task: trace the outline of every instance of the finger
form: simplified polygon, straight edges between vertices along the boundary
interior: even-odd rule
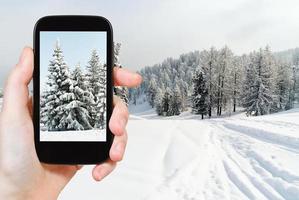
[[[127,143],[128,138],[126,130],[125,130],[124,134],[120,136],[115,136],[113,142],[112,146],[110,150],[110,159],[113,161],[117,162],[122,160],[124,155]]]
[[[92,173],[93,178],[97,181],[100,181],[108,175],[114,170],[116,166],[116,162],[113,161],[109,159],[109,160],[99,165],[96,165],[93,170]]]
[[[110,119],[109,123],[109,127],[112,133],[115,135],[119,136],[124,134],[124,132],[127,122],[128,122],[129,114],[127,106],[125,105],[119,97],[115,96],[114,97],[113,101],[114,103],[114,107],[113,112]]]
[[[19,62],[13,69],[8,77],[4,91],[3,110],[5,114],[9,114],[13,116],[21,116],[24,114],[29,114],[27,105],[28,103],[29,94],[28,85],[32,77],[33,69],[33,52],[31,48],[24,48],[19,60]]]
[[[123,68],[118,67],[114,67],[113,70],[114,85],[117,86],[134,87],[135,87],[141,84],[142,80],[142,77],[138,74],[130,71]]]

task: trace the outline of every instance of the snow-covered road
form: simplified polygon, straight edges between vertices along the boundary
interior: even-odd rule
[[[90,199],[100,198],[105,199],[145,199],[149,200],[166,199],[176,200],[205,199],[238,199],[299,199],[299,109],[267,116],[246,118],[243,114],[227,118],[206,120],[198,120],[193,116],[191,120],[151,120],[138,116],[132,116],[132,118],[141,120],[130,120],[128,130],[130,137],[126,157],[113,174],[101,183],[97,184],[92,181],[90,175],[90,166],[83,169],[61,195],[60,199],[69,199],[73,197],[83,198],[87,193]]]

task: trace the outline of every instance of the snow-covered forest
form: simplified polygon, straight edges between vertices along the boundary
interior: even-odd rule
[[[225,113],[230,114],[240,109],[245,110],[248,115],[263,115],[285,110],[291,109],[298,100],[299,54],[299,50],[295,49],[282,52],[273,53],[269,46],[243,55],[235,55],[227,45],[220,49],[212,48],[205,50],[192,52],[181,55],[178,59],[168,58],[161,63],[153,66],[143,68],[140,72],[144,80],[143,84],[138,88],[130,90],[130,100],[131,104],[141,104],[147,101],[156,111],[157,115],[166,116],[179,115],[181,112],[189,110],[193,113],[200,115],[204,118],[209,118],[213,116],[220,116]]]
[[[72,71],[64,59],[63,52],[58,41],[57,40],[53,53],[53,57],[49,64],[48,69],[47,81],[41,90],[41,100],[40,104],[41,110],[41,129],[45,131],[65,131],[80,130],[105,129],[106,119],[106,64],[100,61],[99,54],[95,49],[91,53],[89,62],[85,66],[83,71],[79,62]]]

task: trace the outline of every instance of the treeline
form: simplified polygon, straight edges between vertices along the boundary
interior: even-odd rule
[[[236,55],[226,46],[218,50],[212,46],[209,50],[197,51],[182,55],[177,59],[169,58],[160,64],[150,67],[143,68],[140,72],[144,79],[143,84],[135,90],[130,90],[130,99],[132,104],[138,104],[142,97],[156,110],[158,115],[169,116],[174,115],[178,115],[189,108],[195,114],[200,114],[203,118],[215,115],[220,116],[224,113],[229,113],[236,112],[237,108],[245,109],[247,115],[262,115],[289,109],[293,108],[298,96],[298,81],[299,55],[298,51],[293,51],[290,59],[290,54],[276,53],[272,53],[269,47],[262,48],[256,51],[240,56]]]

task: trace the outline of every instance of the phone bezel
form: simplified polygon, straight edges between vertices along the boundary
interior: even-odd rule
[[[41,162],[52,164],[98,164],[108,159],[113,139],[113,135],[109,128],[109,121],[112,112],[113,90],[112,68],[113,66],[113,31],[110,22],[105,18],[98,16],[47,16],[38,20],[35,26],[34,31],[34,63],[33,82],[33,114],[34,132],[35,146],[38,157]],[[74,141],[58,141],[56,142],[40,141],[40,31],[107,31],[107,102],[106,138],[106,142]]]

